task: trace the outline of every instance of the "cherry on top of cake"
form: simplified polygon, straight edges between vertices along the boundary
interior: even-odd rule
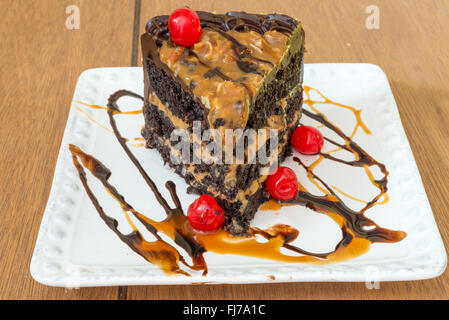
[[[216,15],[200,12],[201,25],[203,29],[199,31],[193,22],[186,27],[191,29],[191,35],[184,32],[186,38],[198,37],[198,41],[189,47],[176,44],[179,40],[178,34],[168,37],[161,28],[161,24],[150,20],[147,29],[148,33],[157,26],[158,32],[152,34],[156,37],[160,60],[170,68],[174,75],[184,83],[209,111],[207,117],[210,128],[245,128],[250,114],[250,107],[267,74],[279,64],[288,48],[290,35],[296,25],[294,21],[286,16],[276,15],[252,15],[244,13],[229,13],[225,15]],[[166,24],[170,26],[172,15]]]

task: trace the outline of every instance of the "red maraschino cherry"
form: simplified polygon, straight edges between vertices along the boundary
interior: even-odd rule
[[[199,18],[196,12],[186,8],[179,8],[174,11],[170,16],[168,22],[168,26],[170,33],[171,38],[173,42],[180,46],[189,47],[196,43],[201,37],[203,32],[201,27]]]
[[[310,126],[303,125],[297,128],[296,128],[292,135],[291,140],[293,147],[299,152],[303,154],[310,155],[319,153],[323,145],[324,141],[323,137],[320,131],[314,127]]]
[[[212,196],[204,194],[194,201],[189,207],[187,213],[187,217],[190,224],[194,229],[201,231],[207,232],[216,230],[220,228],[223,224],[225,219],[223,210]]]
[[[296,175],[293,170],[287,167],[278,167],[273,173],[269,175],[265,183],[266,188],[272,197],[276,199],[284,201],[291,200],[297,196],[298,190],[298,181]]]

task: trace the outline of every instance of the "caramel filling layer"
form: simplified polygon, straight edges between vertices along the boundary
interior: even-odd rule
[[[264,78],[281,60],[287,48],[289,36],[277,31],[269,31],[262,35],[254,31],[244,32],[238,32],[233,30],[226,32],[221,32],[205,29],[202,38],[192,48],[184,48],[167,41],[162,45],[159,52],[161,61],[167,65],[186,85],[192,89],[194,95],[199,98],[204,106],[208,109],[208,121],[211,128],[223,127],[232,129],[245,127],[250,113],[250,106]]]

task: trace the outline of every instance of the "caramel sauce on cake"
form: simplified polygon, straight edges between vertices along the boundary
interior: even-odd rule
[[[274,30],[268,31],[263,34],[254,31],[242,32],[231,30],[227,32],[205,29],[201,40],[190,48],[178,47],[170,41],[165,41],[159,49],[160,60],[168,66],[173,72],[178,77],[190,88],[195,96],[199,98],[208,111],[207,119],[211,128],[218,127],[220,119],[225,120],[224,128],[245,128],[249,116],[252,99],[256,95],[265,75],[269,73],[275,65],[279,64],[287,48],[289,37],[282,33]]]

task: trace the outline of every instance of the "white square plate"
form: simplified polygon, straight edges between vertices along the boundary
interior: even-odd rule
[[[390,172],[388,193],[390,200],[387,204],[374,206],[366,214],[382,227],[406,231],[409,236],[397,243],[374,243],[366,254],[352,260],[330,265],[314,265],[287,263],[240,256],[206,253],[205,257],[210,272],[204,277],[199,273],[191,276],[167,276],[157,267],[150,264],[124,244],[101,220],[82,186],[68,150],[68,143],[77,145],[84,151],[96,157],[112,170],[111,182],[140,213],[153,212],[151,218],[163,220],[164,215],[155,199],[111,132],[106,110],[85,108],[79,104],[70,111],[58,159],[49,200],[42,221],[31,264],[31,273],[34,279],[46,285],[70,287],[92,286],[208,283],[250,283],[300,281],[380,281],[424,279],[439,276],[446,268],[446,253],[431,210],[409,145],[400,121],[399,114],[385,74],[379,67],[369,64],[307,64],[305,68],[305,84],[318,90],[334,101],[362,109],[361,117],[373,133],[369,136],[359,129],[354,140],[376,159],[385,164]],[[330,252],[341,237],[341,231],[329,217],[299,206],[283,208],[279,211],[258,211],[252,226],[264,227],[278,223],[289,224],[300,230],[300,235],[294,243],[307,251]],[[142,69],[136,68],[104,68],[87,70],[80,75],[73,100],[106,107],[108,95],[120,89],[127,89],[140,94],[143,90]],[[162,187],[166,180],[173,180],[178,187],[178,193],[185,210],[196,196],[186,194],[187,184],[163,163],[157,151],[141,148],[131,148],[155,182]],[[323,162],[318,172],[340,188],[362,199],[371,196],[369,188],[361,175],[352,174],[336,167],[337,163]],[[89,183],[107,214],[118,220],[121,232],[131,231],[120,209],[95,179],[89,178]],[[130,144],[139,144],[140,130],[143,124],[143,115],[116,116],[120,130],[125,137],[131,138]],[[320,105],[321,110],[348,135],[354,124],[352,114],[331,105]],[[119,105],[132,109],[141,108],[141,101],[124,98]],[[347,200],[350,206],[361,206],[356,201]],[[165,188],[160,188],[162,194],[169,199]],[[290,159],[289,166],[295,166]]]

